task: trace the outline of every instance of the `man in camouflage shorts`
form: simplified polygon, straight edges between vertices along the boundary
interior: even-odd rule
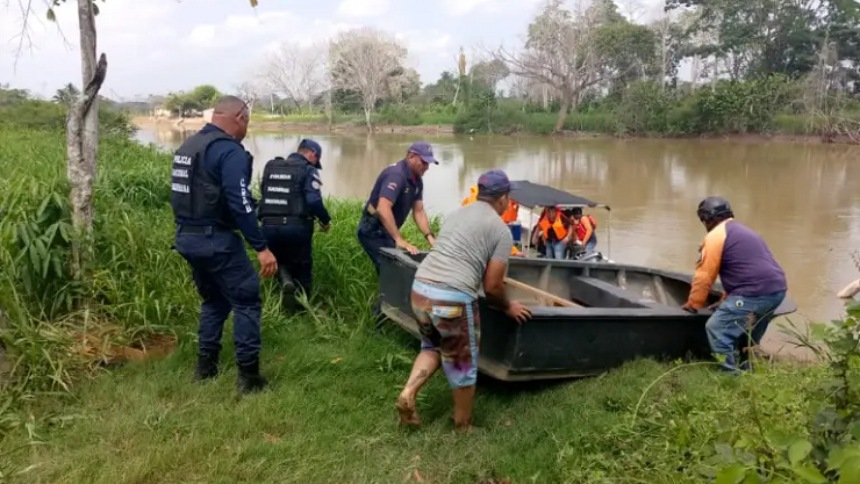
[[[509,230],[499,216],[508,208],[511,184],[504,172],[492,169],[478,179],[478,200],[453,212],[445,222],[434,247],[418,268],[412,288],[412,305],[422,336],[421,349],[408,380],[396,403],[402,425],[419,425],[421,421],[416,409],[416,394],[441,365],[453,392],[455,427],[459,430],[471,430],[476,380],[480,329],[477,298],[482,290],[493,305],[503,309],[508,316],[522,324],[532,315],[527,307],[506,298],[504,279],[513,242]]]

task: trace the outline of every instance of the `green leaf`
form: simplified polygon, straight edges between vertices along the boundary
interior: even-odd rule
[[[814,467],[810,465],[804,465],[802,466],[796,466],[792,467],[792,471],[797,475],[802,478],[807,482],[814,484],[823,484],[827,482],[826,478],[821,474],[819,470]]]
[[[796,465],[808,456],[812,449],[811,443],[804,439],[803,440],[799,440],[792,443],[788,450],[788,457],[791,464]]]
[[[715,484],[739,484],[744,478],[748,468],[740,464],[736,464],[720,470],[716,475]]]
[[[749,469],[746,473],[745,477],[742,482],[742,484],[761,484],[761,479],[757,472],[753,469]]]
[[[47,11],[47,19],[52,22],[55,22],[56,20],[56,16],[54,11],[53,8],[49,8]]]
[[[839,467],[839,477],[838,484],[860,484],[860,457],[854,456],[844,461]]]

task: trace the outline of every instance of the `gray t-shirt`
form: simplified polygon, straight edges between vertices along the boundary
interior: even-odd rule
[[[434,247],[422,262],[417,270],[415,277],[438,282],[477,298],[479,294],[483,294],[483,276],[490,260],[497,260],[507,264],[513,244],[511,232],[501,218],[489,204],[481,201],[476,201],[466,206],[460,208],[448,216],[444,222]]]

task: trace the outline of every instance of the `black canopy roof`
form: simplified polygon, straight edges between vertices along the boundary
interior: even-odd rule
[[[609,209],[607,205],[601,204],[573,194],[545,185],[538,184],[523,180],[512,181],[511,198],[521,205],[531,209],[535,207],[548,207],[553,206],[576,207],[596,207],[600,206]]]

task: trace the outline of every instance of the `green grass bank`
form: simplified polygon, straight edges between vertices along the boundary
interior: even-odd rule
[[[8,358],[0,389],[0,479],[16,482],[516,482],[826,482],[860,475],[860,446],[856,441],[860,400],[856,312],[828,336],[834,360],[828,365],[762,364],[756,373],[731,378],[702,363],[637,361],[592,379],[551,384],[510,386],[481,378],[476,403],[476,431],[465,436],[452,433],[450,391],[440,374],[424,390],[418,404],[426,425],[418,431],[399,431],[393,404],[418,349],[417,341],[393,326],[375,334],[369,312],[376,289],[373,270],[354,237],[359,205],[356,201],[328,200],[334,219],[332,232],[315,236],[315,286],[319,291],[303,315],[281,315],[272,281],[264,283],[262,370],[271,382],[271,391],[237,400],[231,338],[225,338],[222,375],[208,384],[192,384],[198,299],[183,259],[171,249],[173,230],[169,198],[170,157],[116,136],[102,140],[96,190],[95,258],[89,281],[72,285],[65,264],[69,238],[63,140],[60,134],[0,127],[0,264],[0,303],[5,319],[0,333]],[[179,339],[177,349],[168,358],[107,368],[98,363],[108,343],[129,344],[149,333],[172,333]],[[84,313],[65,303],[83,295],[92,302]],[[415,241],[421,240],[411,222],[407,232]]]

